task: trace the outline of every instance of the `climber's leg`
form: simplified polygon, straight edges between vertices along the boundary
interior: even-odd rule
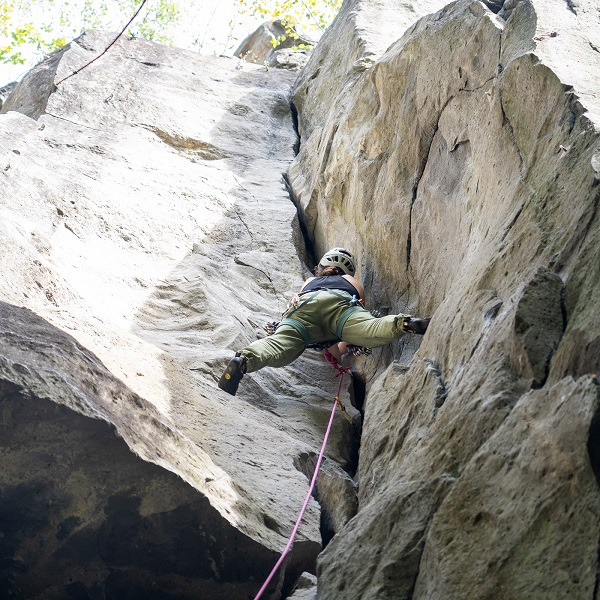
[[[380,317],[375,317],[366,311],[357,311],[350,315],[342,330],[342,340],[351,344],[370,348],[382,346],[404,335],[407,331],[403,329],[403,323],[409,316],[401,314]]]
[[[248,373],[253,372],[268,366],[273,367],[282,367],[288,365],[301,355],[305,348],[305,343],[301,335],[294,327],[286,325],[282,325],[271,335],[256,341],[241,350],[239,354],[247,359],[246,368]]]

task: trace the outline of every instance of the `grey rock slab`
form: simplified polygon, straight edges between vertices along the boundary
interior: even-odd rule
[[[10,94],[17,84],[17,82],[12,82],[0,87],[0,110],[2,106],[2,104]]]
[[[304,50],[294,50],[290,49],[288,50],[276,50],[270,60],[269,65],[277,68],[281,68],[293,70],[299,70],[305,66],[309,57],[309,53]]]
[[[328,115],[338,113],[344,105],[348,87],[385,52],[390,45],[398,40],[407,29],[419,18],[444,6],[445,2],[438,0],[431,0],[398,4],[384,0],[346,0],[335,19],[321,39],[316,50],[312,53],[308,63],[295,82],[292,99],[299,113],[299,129],[303,138],[308,139],[313,129],[324,121]]]
[[[219,391],[215,383],[233,352],[262,334],[263,323],[277,318],[308,272],[297,256],[303,245],[296,216],[282,177],[292,159],[296,139],[287,97],[294,73],[270,70],[225,58],[212,58],[137,40],[120,39],[104,57],[54,88],[47,81],[56,83],[99,54],[112,36],[89,31],[52,59],[51,78],[46,63],[33,70],[12,92],[20,102],[0,117],[0,246],[0,300],[24,307],[71,335],[131,392],[151,405],[167,428],[187,440],[189,453],[160,461],[161,468],[176,473],[198,469],[191,485],[228,524],[267,549],[273,558],[283,549],[308,489],[307,478],[293,467],[296,456],[320,448],[337,383],[333,371],[316,353],[308,353],[288,369],[266,371],[245,378],[235,399]],[[311,500],[293,553],[272,588],[290,585],[309,566],[320,546],[318,504]],[[346,466],[354,459],[349,426],[339,414],[335,420],[328,456]],[[60,403],[67,380],[77,383],[82,376],[66,359],[60,364],[56,387],[47,384],[43,396]],[[113,425],[134,454],[150,440],[160,448],[162,434],[151,427],[124,434],[119,423]],[[22,367],[28,369],[43,350],[34,337]],[[119,410],[136,419],[139,414],[126,398]],[[197,467],[198,456],[207,463],[206,469]],[[92,384],[102,389],[101,375]],[[267,568],[254,576],[256,584]]]
[[[591,465],[588,444],[597,444],[597,439],[590,437],[590,425],[598,413],[598,384],[587,376],[575,381],[568,377],[548,389],[533,391],[521,398],[505,422],[473,458],[447,496],[435,516],[427,533],[424,552],[413,598],[449,597],[506,598],[592,598],[595,589],[600,505],[597,480]]]
[[[535,30],[532,41],[535,45],[534,54],[555,73],[562,83],[571,86],[589,112],[592,120],[596,122],[600,121],[600,94],[598,94],[598,81],[600,70],[600,16],[597,4],[594,0],[578,0],[574,2],[553,3],[547,0],[524,0],[518,4],[508,20],[507,27],[511,27],[511,21],[526,21],[532,18],[532,10],[528,10],[528,17],[524,15],[525,9],[521,4],[529,4],[533,10]]]
[[[279,18],[277,20],[265,22],[243,40],[235,51],[233,55],[246,61],[263,65],[278,66],[276,55],[299,45],[310,46],[315,45],[313,41],[296,32],[293,27],[290,32]],[[277,41],[277,45],[273,46],[275,41]],[[297,34],[295,38],[293,34]]]
[[[557,7],[556,14],[534,2],[516,3],[507,22],[478,2],[460,1],[420,18],[388,44],[387,49],[354,66],[363,39],[355,25],[369,11],[360,3],[347,3],[336,27],[347,32],[345,57],[317,49],[294,87],[302,133],[300,151],[288,170],[291,187],[317,254],[331,245],[349,246],[359,259],[358,277],[365,282],[367,304],[388,313],[401,312],[434,317],[424,338],[405,337],[361,363],[367,388],[359,465],[358,513],[336,534],[319,558],[319,598],[410,598],[419,591],[422,597],[495,597],[481,582],[484,568],[471,570],[461,556],[485,557],[492,548],[490,539],[464,538],[456,557],[444,537],[430,536],[439,513],[460,528],[459,510],[479,512],[466,492],[445,511],[445,502],[468,481],[474,482],[484,461],[494,462],[491,441],[498,434],[527,446],[530,442],[517,417],[528,403],[569,399],[575,413],[572,434],[582,476],[571,480],[559,451],[548,454],[548,472],[556,473],[556,488],[573,489],[573,499],[580,494],[585,508],[573,514],[574,537],[549,534],[538,547],[532,540],[539,524],[530,510],[537,488],[517,472],[514,485],[519,491],[506,510],[506,522],[530,513],[533,525],[522,525],[523,545],[490,525],[498,555],[518,554],[519,560],[499,564],[502,597],[529,598],[543,577],[565,596],[588,597],[591,578],[598,564],[591,549],[598,496],[589,462],[595,470],[592,445],[588,457],[588,430],[593,422],[592,381],[597,377],[600,330],[597,307],[599,272],[599,138],[593,75],[582,81],[597,58],[593,45],[580,43],[599,32],[584,3]],[[561,16],[570,9],[559,34],[541,37],[541,23]],[[554,439],[554,417],[539,413],[540,442]],[[450,589],[436,572],[441,557],[454,580]],[[334,105],[323,102],[327,85],[338,91]],[[574,565],[579,542],[586,551],[582,566]],[[498,512],[509,502],[500,489],[495,507]],[[559,68],[552,62],[570,52],[577,64],[564,60]],[[403,19],[403,8],[391,2],[386,5]],[[565,46],[548,61],[552,43]],[[549,499],[549,514],[561,512]],[[481,472],[482,486],[494,476]],[[544,564],[541,547],[549,547]]]
[[[46,58],[25,76],[22,81],[11,87],[11,91],[1,106],[0,113],[5,113],[12,111],[20,112],[32,118],[36,119],[44,113],[49,96],[55,89],[54,80],[58,66],[65,52],[71,48],[67,45]]]
[[[128,597],[132,593],[155,594],[184,599],[198,594],[204,598],[245,597],[255,591],[255,573],[269,570],[277,555],[244,532],[254,511],[225,471],[217,467],[207,453],[176,429],[151,403],[134,393],[108,371],[99,359],[69,336],[29,310],[0,302],[0,407],[2,435],[0,439],[0,504],[3,558],[0,574],[2,593],[7,597],[66,598],[74,588],[93,593],[99,590],[108,597]],[[301,542],[294,563],[307,549],[311,542]],[[246,515],[246,525],[240,526],[239,515]],[[300,558],[301,569],[311,564]]]
[[[313,575],[309,573],[303,573],[300,579],[297,587],[294,592],[289,598],[292,600],[316,600],[317,596],[317,578]]]
[[[361,507],[356,517],[349,522],[342,535],[335,536],[318,558],[318,598],[410,598],[418,572],[424,544],[424,538],[430,514],[435,509],[441,494],[449,489],[451,482],[450,478],[403,481],[390,477],[378,490],[377,497],[371,502]],[[340,557],[346,552],[345,560]]]
[[[353,479],[345,471],[332,461],[326,459],[322,462],[315,485],[315,496],[321,507],[321,529],[325,538],[329,538],[339,532],[356,513],[358,504],[357,486]],[[315,470],[317,460],[317,456],[303,454],[298,457],[295,462],[297,468],[306,474],[307,478],[311,479]]]

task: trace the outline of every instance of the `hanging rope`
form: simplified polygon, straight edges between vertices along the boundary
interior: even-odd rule
[[[80,68],[73,72],[56,83],[57,87],[59,85],[71,77],[76,75],[89,66],[94,62],[100,58],[112,47],[123,34],[137,16],[145,4],[146,4],[147,0],[143,0],[138,8],[135,13],[123,28],[114,40],[105,48],[103,52],[87,63]]]
[[[257,594],[254,600],[259,600],[291,548],[298,529],[313,492],[317,477],[324,454],[325,449],[331,429],[336,409],[338,403],[344,412],[339,397],[341,390],[344,374],[351,370],[349,368],[345,368],[338,365],[337,360],[330,354],[328,350],[325,350],[324,355],[327,362],[333,366],[337,371],[337,375],[339,379],[338,387],[329,421],[309,488],[308,492],[301,510],[286,546],[280,557]],[[327,357],[328,353],[335,364]]]

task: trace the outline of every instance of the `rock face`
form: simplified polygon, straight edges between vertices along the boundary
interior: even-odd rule
[[[1,108],[4,101],[8,96],[13,91],[17,84],[16,82],[13,82],[0,87],[0,108]]]
[[[110,374],[96,357],[80,346],[74,339],[26,309],[0,303],[0,345],[3,358],[0,397],[2,420],[2,487],[0,495],[3,562],[0,573],[0,594],[3,598],[130,597],[194,598],[245,597],[253,592],[253,573],[267,568],[274,555],[266,558],[263,547],[223,518],[216,518],[214,507],[195,487],[211,486],[223,509],[227,502],[238,503],[234,487],[222,480],[227,476],[187,438],[173,428],[155,408]]]
[[[592,2],[558,4],[524,0],[490,10],[479,2],[460,0],[426,16],[432,6],[395,8],[395,3],[348,2],[295,83],[293,98],[299,114],[300,151],[290,169],[290,184],[317,253],[340,241],[358,252],[369,305],[434,317],[419,348],[411,341],[374,354],[362,367],[367,393],[358,475],[358,513],[333,539],[319,558],[318,598],[594,598],[597,592],[600,497],[598,486],[598,387],[600,324],[598,313],[600,249],[600,126],[598,94],[600,17]],[[401,38],[361,27],[375,11],[398,10],[397,22],[417,17]],[[343,55],[336,42],[340,37],[351,51]],[[382,361],[396,360],[381,374]]]
[[[293,50],[294,47],[300,45],[313,47],[316,43],[304,36],[293,37],[280,19],[270,22],[266,22],[246,38],[242,42],[236,50],[233,55],[248,62],[280,68],[297,69],[306,64],[308,57],[307,50]],[[272,45],[275,40],[279,40],[276,48]]]
[[[57,83],[103,49],[111,38],[90,32],[31,72],[9,95],[0,114],[0,418],[0,597],[170,600],[253,597],[282,550],[303,502],[337,387],[333,371],[312,351],[289,367],[246,375],[235,398],[222,394],[215,382],[234,351],[261,334],[262,324],[277,317],[308,272],[311,254],[339,244],[355,251],[370,308],[433,316],[425,337],[407,337],[356,361],[353,383],[344,393],[352,424],[338,414],[315,492],[294,547],[264,597],[343,599],[594,599],[598,594],[600,519],[600,317],[600,98],[600,15],[593,0],[549,4],[540,0],[414,2],[348,0],[300,75],[223,58],[208,58],[139,41],[122,40],[100,61],[62,83]]]
[[[33,598],[247,598],[257,591],[285,545],[309,486],[302,464],[320,448],[336,384],[333,370],[312,351],[286,371],[268,370],[245,379],[235,399],[218,390],[215,382],[234,351],[261,334],[263,324],[279,315],[305,275],[303,241],[282,175],[292,159],[296,138],[288,98],[294,75],[224,58],[211,58],[139,41],[120,40],[102,59],[63,83],[58,82],[98,54],[112,38],[90,32],[34,69],[13,91],[0,114],[1,199],[0,252],[0,370],[3,434],[0,438],[1,597]],[[313,571],[321,543],[319,506],[311,501],[292,553],[268,590],[267,597],[279,597],[305,571]],[[327,457],[345,469],[355,469],[354,431],[343,418],[337,417]]]

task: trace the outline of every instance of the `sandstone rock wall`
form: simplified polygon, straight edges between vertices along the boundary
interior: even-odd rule
[[[219,391],[215,383],[233,352],[262,333],[263,323],[278,317],[305,274],[303,241],[283,178],[297,140],[288,100],[294,73],[266,69],[233,59],[207,57],[140,41],[120,40],[104,57],[64,83],[56,84],[102,51],[112,36],[89,32],[33,70],[13,91],[0,114],[0,302],[3,435],[0,439],[0,514],[4,515],[0,597],[65,598],[69,594],[97,598],[244,598],[256,592],[285,545],[309,485],[305,472],[320,446],[336,384],[333,371],[313,352],[285,372],[272,370],[246,378],[236,399]],[[277,598],[306,570],[313,570],[321,542],[319,506],[311,501],[295,548],[266,595]],[[339,466],[354,469],[353,428],[339,416],[328,449],[330,479],[348,479]]]
[[[344,4],[345,18],[334,25],[296,82],[293,99],[298,102],[302,135],[300,152],[290,168],[290,183],[317,253],[336,243],[357,251],[370,306],[434,317],[418,350],[413,340],[395,344],[392,364],[381,373],[391,357],[383,350],[361,366],[368,390],[359,466],[359,513],[330,543],[319,559],[318,598],[593,598],[597,585],[600,498],[597,481],[598,345],[600,155],[597,83],[600,70],[600,17],[591,2],[551,3],[523,1],[496,15],[480,2],[460,0],[415,21],[401,37],[375,42],[353,24],[371,12],[373,3],[357,1]],[[333,57],[337,80],[320,76],[329,60],[335,34],[351,36],[346,45],[371,58],[359,70]],[[407,8],[391,2],[400,22],[407,18]]]
[[[34,69],[4,102],[0,119],[0,533],[0,596],[31,598],[246,598],[255,594],[282,549],[304,498],[336,387],[334,372],[310,351],[285,370],[268,369],[244,378],[236,399],[219,392],[215,382],[233,351],[261,334],[263,322],[276,318],[308,272],[308,255],[339,244],[356,252],[370,307],[433,316],[425,338],[406,338],[357,361],[351,397],[364,414],[358,471],[356,437],[361,417],[351,405],[354,427],[338,415],[315,495],[303,522],[296,545],[265,597],[298,598],[495,598],[594,598],[598,588],[600,432],[598,415],[600,131],[596,74],[600,71],[599,13],[593,1],[419,2],[348,0],[300,76],[224,58],[209,58],[144,42],[120,40],[102,60],[61,84],[56,83],[103,50],[111,36],[90,32]],[[314,583],[315,560],[324,543]]]

